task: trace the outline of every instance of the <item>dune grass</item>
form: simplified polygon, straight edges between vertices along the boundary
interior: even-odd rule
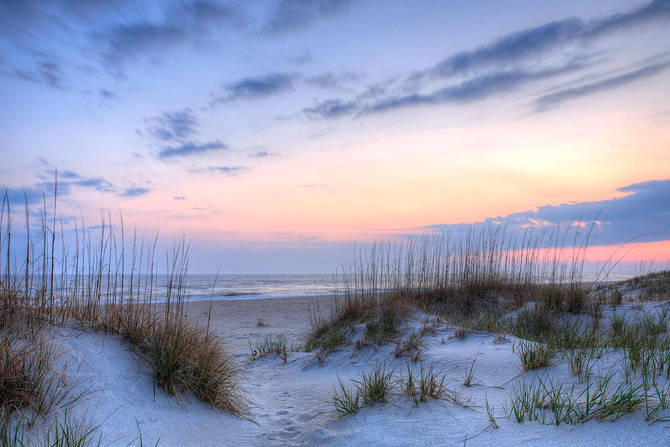
[[[2,385],[0,396],[3,414],[23,414],[22,410],[29,409],[39,414],[54,412],[60,404],[73,399],[64,392],[65,376],[53,368],[59,351],[52,341],[44,338],[42,329],[50,325],[71,325],[120,335],[124,341],[130,344],[151,370],[155,383],[181,402],[183,396],[190,394],[217,409],[235,415],[243,415],[246,410],[245,398],[238,379],[239,373],[221,340],[206,327],[186,319],[184,313],[188,264],[188,244],[183,240],[175,245],[162,264],[156,261],[157,238],[148,243],[138,239],[136,233],[128,240],[121,220],[117,226],[104,217],[96,230],[86,230],[83,222],[67,232],[57,215],[57,195],[53,196],[50,210],[45,196],[38,227],[33,227],[30,218],[34,210],[26,203],[22,229],[23,241],[16,241],[16,218],[5,192],[0,212],[0,378]],[[162,277],[158,273],[159,264],[164,265],[166,272]]]
[[[405,372],[398,372],[384,364],[377,363],[371,370],[362,372],[359,379],[351,379],[348,387],[340,380],[338,386],[332,394],[332,399],[336,412],[343,416],[356,413],[362,409],[373,405],[387,403],[401,395],[408,395],[412,397],[414,404],[418,406],[420,402],[427,402],[431,399],[438,400],[446,400],[460,405],[464,404],[456,393],[449,390],[446,385],[446,374],[432,364],[428,365],[421,364],[417,367],[412,367],[409,362]]]

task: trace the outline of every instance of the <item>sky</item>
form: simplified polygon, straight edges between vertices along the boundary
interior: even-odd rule
[[[576,222],[595,222],[592,242],[601,258],[621,244],[629,244],[629,260],[650,262],[670,259],[670,0],[538,1],[263,0],[229,1],[0,0],[0,182],[13,206],[21,207],[27,198],[33,214],[52,193],[56,171],[58,176],[58,212],[67,231],[78,221],[95,226],[105,214],[144,235],[171,241],[185,236],[190,242],[190,270],[196,273],[331,273],[352,257],[356,246],[413,235],[461,232],[469,226],[505,225],[509,232],[567,227]]]

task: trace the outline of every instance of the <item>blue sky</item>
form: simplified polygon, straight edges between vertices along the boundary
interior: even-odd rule
[[[12,202],[19,207],[27,196],[34,211],[51,189],[55,170],[59,171],[59,208],[67,226],[81,218],[95,223],[103,209],[147,235],[159,232],[167,240],[183,235],[192,240],[191,265],[198,272],[330,272],[351,255],[354,245],[408,234],[459,229],[462,224],[500,222],[512,229],[555,227],[582,218],[599,220],[595,240],[608,246],[632,240],[656,244],[653,257],[669,245],[670,88],[670,1],[432,1],[354,0],[153,1],[0,1],[0,148],[3,160],[0,176]]]

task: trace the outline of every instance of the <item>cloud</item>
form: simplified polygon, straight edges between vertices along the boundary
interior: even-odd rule
[[[330,71],[314,76],[305,78],[305,83],[324,89],[331,90],[350,90],[349,85],[358,82],[362,77],[360,74],[353,72],[336,73]]]
[[[43,84],[58,90],[67,90],[69,89],[67,81],[62,71],[61,67],[58,63],[51,61],[41,61],[37,63],[37,68],[33,70],[27,70],[15,68],[10,74],[12,76],[16,78],[31,82]]]
[[[185,108],[181,110],[170,112],[165,112],[160,116],[149,119],[150,124],[147,128],[147,131],[156,138],[164,142],[184,141],[193,137],[197,132],[198,122],[191,108]]]
[[[227,94],[215,96],[210,102],[210,105],[221,103],[225,103],[241,99],[254,99],[266,97],[278,94],[282,92],[294,89],[293,82],[297,78],[296,75],[285,73],[271,73],[265,75],[253,77],[248,77],[227,85],[223,88]]]
[[[115,76],[120,78],[124,77],[123,66],[129,61],[147,57],[152,60],[157,55],[189,41],[193,42],[206,35],[212,30],[224,24],[234,27],[242,26],[237,9],[217,2],[205,0],[192,1],[173,4],[165,9],[161,20],[147,21],[124,22],[108,27],[102,31],[96,32],[91,35],[92,44],[99,52],[104,67]]]
[[[198,144],[191,142],[175,147],[169,147],[162,149],[158,154],[158,158],[165,159],[176,157],[183,157],[199,155],[210,152],[220,151],[224,151],[229,149],[228,145],[219,141],[209,142],[211,143]]]
[[[47,191],[37,187],[30,187],[28,188],[5,188],[1,197],[6,197],[10,205],[24,205],[27,200],[28,204],[41,203],[46,195],[48,196]],[[53,195],[53,187],[51,190],[51,195]]]
[[[117,187],[113,183],[106,179],[101,177],[84,177],[71,170],[58,171],[57,184],[54,181],[54,170],[49,169],[39,174],[42,181],[37,182],[32,185],[25,188],[5,188],[11,205],[24,204],[27,198],[29,204],[42,203],[45,197],[48,199],[53,197],[57,186],[57,196],[64,197],[71,195],[74,187],[93,190],[104,193],[113,193],[117,191]]]
[[[172,200],[182,201],[186,201],[185,197],[183,196],[176,196],[172,198],[174,199]]]
[[[633,82],[653,76],[670,68],[670,60],[650,64],[613,76],[606,77],[594,82],[585,83],[578,86],[564,89],[547,94],[542,96],[535,101],[536,111],[542,111],[547,109],[556,107],[569,100],[575,99],[625,85]]]
[[[118,194],[119,197],[136,197],[144,195],[152,191],[148,188],[140,187],[134,187],[132,188],[126,188],[123,192]]]
[[[585,67],[588,59],[582,58],[577,58],[559,67],[533,71],[519,69],[515,70],[494,72],[469,79],[460,83],[437,90],[428,94],[413,93],[408,95],[386,98],[366,107],[361,114],[384,112],[391,110],[420,105],[432,105],[448,103],[469,103],[487,98],[494,95],[505,93],[523,85],[579,70]]]
[[[414,74],[414,78],[424,76],[445,78],[493,66],[498,67],[502,64],[517,64],[526,59],[537,59],[542,54],[571,43],[583,44],[587,41],[604,35],[622,31],[654,21],[670,21],[670,3],[666,0],[657,0],[626,13],[613,15],[587,22],[577,18],[570,18],[545,24],[506,35],[492,43],[473,50],[458,53],[447,58],[425,71]]]
[[[503,36],[491,43],[471,50],[456,53],[425,69],[416,71],[398,79],[392,79],[369,86],[367,91],[350,99],[329,99],[302,110],[302,114],[311,119],[334,119],[349,115],[358,116],[395,110],[410,107],[450,103],[465,104],[500,94],[517,91],[529,85],[596,66],[603,61],[602,53],[586,54],[583,49],[587,43],[602,36],[624,31],[653,22],[670,21],[670,0],[652,2],[628,12],[587,21],[576,18],[569,18],[522,30]],[[667,68],[665,61],[636,68],[615,76],[592,73],[589,81],[583,85],[545,94],[533,105],[539,110],[558,105],[569,99],[617,87],[652,75],[656,72]],[[304,81],[327,87],[330,77],[308,78]],[[591,81],[596,76],[602,77],[600,81]]]
[[[154,24],[146,22],[131,24],[123,24],[112,27],[104,33],[98,35],[94,38],[104,49],[101,54],[104,64],[108,70],[118,77],[123,77],[122,66],[128,59],[135,59],[145,53],[157,51],[164,51],[185,40],[187,33],[183,28],[168,24]]]
[[[539,230],[565,227],[583,218],[587,222],[591,219],[597,219],[593,243],[600,245],[610,245],[626,243],[635,237],[637,242],[652,242],[670,240],[670,199],[670,179],[652,180],[621,187],[617,190],[626,196],[599,201],[540,206],[535,210],[511,214],[503,217],[491,218],[473,224],[476,226],[505,225],[508,230],[521,233],[530,228]],[[463,223],[452,225],[430,225],[429,229],[443,232],[459,230],[466,227]]]
[[[241,172],[247,169],[246,167],[242,166],[209,166],[209,167],[202,169],[193,170],[192,172],[213,172],[230,176],[239,174]]]
[[[345,101],[337,99],[331,99],[320,102],[317,102],[314,107],[303,108],[302,113],[310,119],[333,119],[352,114],[358,110],[361,106],[357,103],[353,101]]]
[[[71,185],[87,188],[93,189],[102,192],[113,192],[117,189],[112,183],[107,180],[103,178],[93,178],[81,179],[68,182],[59,182],[59,189],[63,186],[67,184],[68,186]]]
[[[265,158],[276,157],[280,155],[276,152],[260,151],[254,153],[248,154],[247,158]]]
[[[113,92],[109,90],[102,88],[98,90],[98,92],[99,96],[103,99],[109,100],[113,100],[118,99],[118,96]]]
[[[317,21],[331,16],[344,11],[351,6],[354,2],[353,0],[280,0],[276,6],[270,18],[264,28],[265,32],[272,35],[278,35],[307,28]]]

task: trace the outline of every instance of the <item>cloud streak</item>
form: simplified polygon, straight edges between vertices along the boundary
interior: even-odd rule
[[[164,142],[168,142],[183,141],[193,137],[197,132],[198,122],[193,112],[189,107],[184,109],[172,112],[164,112],[161,116],[153,118],[149,120],[150,124],[147,128],[149,133],[158,139]]]
[[[262,98],[271,96],[294,89],[293,81],[297,79],[297,75],[286,73],[272,73],[264,75],[244,78],[230,84],[224,86],[224,94],[215,96],[210,100],[210,105],[214,105],[239,100],[245,100]]]
[[[670,60],[654,63],[613,76],[606,77],[595,82],[587,83],[574,87],[562,89],[542,96],[535,101],[536,111],[542,111],[556,107],[567,101],[615,88],[647,78],[655,75],[670,68]]]
[[[581,49],[588,43],[598,38],[656,22],[670,22],[670,0],[656,0],[628,12],[587,21],[573,17],[518,31],[475,49],[454,54],[425,69],[416,71],[396,81],[392,80],[369,86],[368,91],[375,94],[361,94],[351,99],[328,99],[301,110],[302,115],[310,119],[336,119],[347,116],[355,117],[413,107],[446,104],[466,104],[501,94],[518,91],[539,81],[549,81],[555,78],[591,68],[595,70],[604,59],[583,53]],[[591,79],[600,77],[602,79],[541,95],[532,104],[536,112],[556,107],[569,100],[622,86],[653,75],[668,68],[666,60],[628,69],[616,75],[590,73]]]
[[[281,0],[276,6],[263,31],[271,35],[279,35],[300,30],[307,28],[317,21],[334,15],[343,12],[353,4],[354,0]]]
[[[200,144],[190,142],[176,147],[168,147],[163,149],[158,153],[158,157],[162,159],[168,159],[176,157],[189,157],[208,153],[228,150],[229,146],[219,141]]]
[[[570,18],[527,29],[507,35],[492,43],[474,50],[461,52],[447,58],[425,71],[415,74],[415,77],[427,76],[444,78],[502,64],[517,64],[523,60],[534,59],[543,54],[570,43],[584,43],[589,40],[656,21],[670,21],[670,0],[657,0],[626,13],[613,15],[586,23],[578,18]]]

